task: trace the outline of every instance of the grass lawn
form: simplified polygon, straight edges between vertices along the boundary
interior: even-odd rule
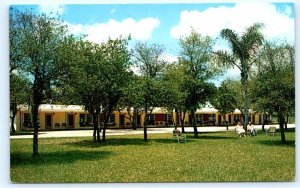
[[[78,138],[49,138],[39,139],[39,148],[40,156],[34,160],[31,156],[32,148],[32,139],[11,139],[11,181],[19,183],[51,183],[74,182],[206,182],[247,181],[294,181],[295,177],[295,131],[286,132],[287,144],[281,145],[279,133],[274,137],[261,133],[256,137],[249,136],[240,138],[233,132],[209,133],[199,133],[200,139],[194,139],[192,134],[187,135],[188,143],[177,143],[171,138],[171,134],[148,134],[149,142],[143,142],[143,135],[108,136],[106,143],[93,143],[92,137]]]

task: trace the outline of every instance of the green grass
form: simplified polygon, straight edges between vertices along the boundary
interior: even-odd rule
[[[188,142],[179,144],[171,139],[171,134],[148,134],[149,141],[145,143],[143,140],[143,135],[117,136],[108,136],[106,143],[93,143],[92,137],[80,138],[53,138],[39,139],[39,148],[40,156],[34,159],[31,157],[32,147],[32,139],[11,139],[11,181],[21,183],[51,183],[74,182],[210,182],[245,181],[294,181],[295,177],[295,132],[286,132],[287,144],[282,145],[280,141],[280,135],[274,136],[265,136],[262,132],[256,137],[252,137],[238,138],[234,132],[223,132],[221,133],[201,133],[199,139],[194,139],[192,133],[187,136]]]

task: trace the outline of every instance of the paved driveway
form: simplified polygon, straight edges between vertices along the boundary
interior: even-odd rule
[[[67,130],[63,131],[39,131],[39,138],[60,137],[85,137],[92,136],[93,134],[93,130]],[[139,134],[143,134],[143,128],[140,128],[136,130],[128,129],[107,129],[106,131],[106,135],[128,135]],[[197,127],[198,132],[212,132],[229,131],[233,131],[234,127],[233,126],[229,127],[229,130],[226,130],[226,127],[220,127],[216,126],[214,127]],[[147,128],[147,132],[148,134],[165,133],[172,133],[172,132],[174,128]],[[34,137],[31,135],[14,135],[9,137],[12,139],[29,138],[30,138]],[[193,127],[185,127],[185,131],[188,132],[193,132]],[[294,128],[296,124],[288,124],[288,128]],[[263,127],[260,125],[255,125],[255,128],[259,130]],[[266,125],[265,128],[269,128],[269,125]],[[277,129],[279,128],[279,125],[276,125]],[[181,128],[178,129],[181,130]]]

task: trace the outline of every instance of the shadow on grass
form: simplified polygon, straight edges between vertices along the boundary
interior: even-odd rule
[[[284,146],[291,147],[295,147],[295,141],[286,141],[286,143],[282,143],[281,140],[263,140],[261,141],[257,141],[258,145],[259,144],[270,146],[280,146],[280,147]]]
[[[32,153],[18,152],[11,153],[10,157],[10,161],[11,167],[17,166],[28,165],[33,165],[62,164],[73,163],[77,161],[85,161],[100,160],[107,157],[111,156],[114,152],[102,151],[84,151],[75,150],[71,151],[63,151],[46,153],[42,153],[37,157],[32,157]]]
[[[147,145],[150,143],[144,141],[143,138],[108,138],[105,143],[101,142],[100,143],[96,142],[96,144],[92,139],[90,140],[83,140],[72,142],[63,143],[63,145],[67,145],[79,147],[93,148],[97,148],[105,146],[113,146],[132,145]]]
[[[198,139],[202,140],[200,139],[206,140],[204,139],[211,140],[223,140],[230,139],[228,140],[235,138],[235,134],[231,133],[224,136],[224,133],[221,134],[220,132],[200,132],[202,133],[198,133]],[[194,133],[190,132],[188,133],[187,134],[187,138],[192,139],[197,139],[194,137]]]
[[[128,145],[137,146],[145,146],[157,143],[164,144],[172,144],[177,143],[177,139],[172,139],[172,137],[168,137],[170,138],[148,138],[148,139],[147,143],[143,138],[108,138],[105,143],[101,142],[102,143],[96,143],[92,140],[84,140],[72,142],[63,143],[63,145],[67,145],[75,147],[96,148],[108,146],[130,146]],[[189,140],[187,136],[187,141],[189,142],[193,142],[193,140]]]

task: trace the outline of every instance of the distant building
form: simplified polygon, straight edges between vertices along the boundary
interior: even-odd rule
[[[85,111],[83,106],[77,105],[63,105],[43,104],[39,106],[38,117],[39,129],[42,130],[77,129],[92,129],[93,125],[92,116],[86,111]],[[197,126],[222,126],[226,120],[229,125],[237,124],[235,123],[241,120],[242,116],[241,112],[237,109],[232,113],[226,114],[226,119],[224,119],[218,111],[212,107],[207,106],[197,110],[195,119]],[[148,125],[157,127],[174,126],[174,122],[176,122],[176,116],[175,111],[170,111],[165,108],[157,108],[159,107],[153,109],[152,114],[149,116]],[[108,127],[125,128],[130,128],[131,126],[128,114],[126,110],[119,111],[114,111],[110,116],[108,122]],[[32,130],[31,117],[30,111],[27,106],[23,106],[17,114],[15,120],[16,130]],[[255,124],[262,124],[263,120],[263,113],[251,113],[251,117],[250,120]],[[137,126],[142,127],[144,120],[144,113],[142,112],[137,115]],[[191,121],[191,116],[187,113],[184,122],[187,127]],[[103,114],[99,114],[99,126],[103,121]]]

